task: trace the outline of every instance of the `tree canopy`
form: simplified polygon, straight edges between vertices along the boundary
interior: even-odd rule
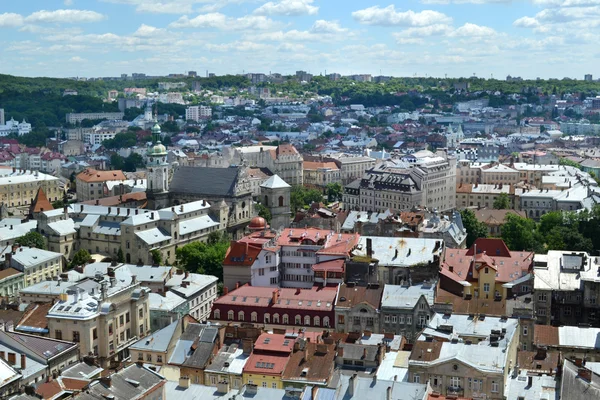
[[[496,209],[511,209],[510,200],[509,196],[505,193],[502,193],[494,200],[493,204],[493,208]]]
[[[31,247],[40,249],[45,250],[46,246],[44,236],[37,232],[33,231],[28,233],[16,239],[16,243],[22,246]]]
[[[229,247],[230,243],[226,236],[218,232],[214,232],[209,235],[207,243],[201,242],[193,242],[177,249],[176,252],[177,265],[187,271],[195,273],[213,275],[217,277],[221,280],[223,279],[223,263],[226,254]]]
[[[77,266],[84,265],[92,261],[92,257],[88,251],[84,249],[79,249],[75,254],[72,259],[70,263],[70,267],[72,268]]]
[[[301,186],[293,186],[291,191],[291,195],[290,199],[291,203],[291,208],[294,213],[303,208],[310,205],[315,202],[321,202],[323,199],[323,194],[319,190],[315,189],[309,189],[305,187]]]
[[[484,238],[488,236],[488,229],[486,225],[482,222],[478,221],[475,214],[472,210],[468,209],[459,210],[460,212],[463,224],[467,232],[467,236],[466,243],[467,247],[471,247],[475,240],[479,238]]]

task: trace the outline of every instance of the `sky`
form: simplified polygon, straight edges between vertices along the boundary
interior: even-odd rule
[[[582,78],[588,72],[600,78],[598,40],[600,33],[600,0],[405,0],[392,2],[384,0],[97,0],[0,0],[0,73],[24,76],[74,77],[104,77],[136,72],[157,75],[195,71],[204,76],[209,71],[218,75],[254,72],[292,74],[301,69],[316,75],[337,72],[343,75],[365,73],[373,75],[504,78],[508,75],[530,78]]]

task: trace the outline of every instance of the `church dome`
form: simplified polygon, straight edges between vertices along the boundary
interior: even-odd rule
[[[149,153],[151,155],[165,155],[166,153],[166,148],[164,145],[163,146],[159,140],[155,145],[150,148]]]
[[[264,230],[267,226],[266,220],[259,216],[255,216],[251,221],[248,227],[251,230]]]
[[[160,134],[161,132],[161,128],[157,121],[151,129],[152,134]]]

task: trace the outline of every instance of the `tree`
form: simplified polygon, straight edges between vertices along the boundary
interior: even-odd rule
[[[326,186],[326,190],[329,202],[337,201],[341,201],[342,200],[343,188],[341,184],[339,183],[331,183]]]
[[[126,172],[133,172],[137,171],[137,168],[140,168],[145,166],[145,162],[143,158],[140,154],[133,152],[128,156],[128,157],[124,159],[123,167],[121,168]]]
[[[270,211],[267,207],[260,203],[256,203],[258,204],[255,204],[255,209],[260,217],[264,218],[267,222],[268,223],[270,223],[272,219],[272,216]]]
[[[122,170],[124,165],[125,161],[123,157],[117,153],[113,153],[110,158],[110,164],[113,170]]]
[[[501,230],[501,236],[508,248],[514,251],[534,251],[540,253],[544,251],[542,244],[543,240],[537,230],[535,221],[510,213],[506,217],[506,221]]]
[[[150,253],[152,257],[153,263],[154,264],[161,265],[163,260],[162,257],[162,253],[157,249],[152,249]]]
[[[475,240],[479,238],[484,238],[488,236],[488,229],[486,225],[482,222],[478,221],[475,214],[472,210],[468,209],[464,209],[460,211],[463,224],[467,232],[467,238],[466,243],[467,247],[471,247]]]
[[[37,232],[32,231],[16,239],[16,243],[22,246],[31,247],[40,249],[45,250],[46,246],[44,236]]]
[[[502,193],[494,200],[493,204],[493,208],[496,209],[502,210],[503,209],[511,209],[510,204],[510,200],[508,194],[504,193]]]
[[[70,263],[70,268],[75,268],[73,267],[84,265],[92,261],[92,257],[88,251],[84,249],[80,249],[73,257]]]
[[[168,132],[177,133],[181,130],[180,129],[178,125],[175,121],[166,121],[161,126],[161,130],[164,132]]]
[[[63,202],[62,198],[51,203],[53,208],[56,209],[60,209],[64,207],[65,205],[64,200]]]
[[[117,260],[119,263],[123,263],[125,262],[125,258],[124,253],[122,249],[123,248],[119,248],[118,252],[117,253]]]
[[[181,247],[176,250],[177,265],[187,271],[203,274],[213,275],[217,277],[221,280],[223,279],[223,262],[229,246],[229,242],[221,240],[214,244],[199,242],[193,242]]]
[[[559,160],[559,165],[563,165],[570,166],[580,169],[582,169],[581,165],[578,163],[567,158],[563,157],[562,156]]]

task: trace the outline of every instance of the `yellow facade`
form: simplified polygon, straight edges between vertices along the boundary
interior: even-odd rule
[[[283,389],[283,385],[282,383],[281,376],[265,375],[247,373],[243,373],[243,384],[254,384],[258,386],[258,388],[264,387],[268,388]]]

